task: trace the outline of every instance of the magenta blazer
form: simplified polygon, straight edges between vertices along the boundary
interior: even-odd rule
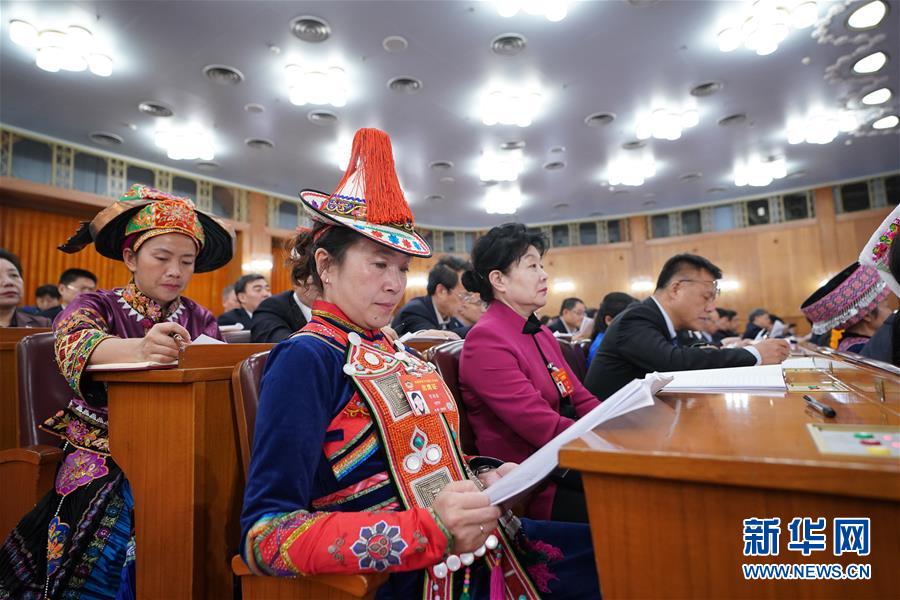
[[[574,422],[559,414],[560,397],[556,387],[530,334],[522,333],[527,320],[503,303],[496,299],[467,335],[460,358],[459,377],[461,390],[469,422],[474,432],[479,453],[506,461],[521,462]],[[545,357],[557,367],[566,370],[575,389],[571,400],[579,417],[598,406],[599,402],[572,373],[554,336],[546,326],[534,335]],[[528,508],[529,517],[549,520],[555,488],[551,485],[534,495]]]

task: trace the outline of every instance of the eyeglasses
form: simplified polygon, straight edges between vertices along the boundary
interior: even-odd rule
[[[707,285],[712,284],[713,288],[713,294],[705,294],[704,297],[707,302],[711,302],[720,296],[721,292],[720,288],[718,286],[718,280],[706,280],[686,279],[677,280],[678,283],[699,283]]]

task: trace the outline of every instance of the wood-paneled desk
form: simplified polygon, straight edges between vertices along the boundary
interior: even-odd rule
[[[604,598],[748,598],[897,597],[900,586],[900,461],[891,458],[821,455],[807,429],[807,422],[900,426],[900,380],[882,376],[880,385],[872,374],[853,367],[823,372],[809,371],[788,372],[788,380],[806,383],[834,375],[852,388],[850,392],[812,393],[838,412],[832,420],[808,409],[801,393],[789,392],[783,398],[740,394],[660,394],[654,405],[617,418],[589,435],[561,449],[560,464],[582,471],[600,580]],[[870,564],[870,581],[810,581],[744,580],[741,564],[778,563]],[[871,521],[871,555],[833,555],[833,517],[869,517]],[[766,557],[744,556],[743,520],[751,518],[781,517],[780,555]],[[800,551],[788,551],[788,524],[795,517],[826,517],[827,550],[804,557]]]
[[[0,437],[0,450],[19,446],[18,435],[18,391],[17,368],[15,350],[17,342],[27,336],[49,331],[49,328],[0,328],[0,383]]]
[[[93,373],[94,378],[108,385],[110,452],[127,476],[135,499],[137,598],[206,598],[225,599],[233,597],[233,578],[230,565],[239,539],[239,515],[244,485],[231,397],[231,376],[234,365],[251,354],[271,348],[271,344],[230,344],[186,348],[178,369]]]

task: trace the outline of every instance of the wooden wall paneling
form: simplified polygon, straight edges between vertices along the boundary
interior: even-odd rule
[[[550,290],[546,307],[541,311],[541,315],[556,316],[563,300],[569,297],[579,297],[585,302],[588,308],[597,308],[605,294],[615,291],[630,293],[630,280],[636,276],[635,259],[631,242],[621,244],[550,249],[544,258],[543,263],[550,279]],[[575,282],[575,289],[571,291],[557,291],[554,286],[563,281]]]
[[[293,285],[292,281],[289,251],[286,246],[290,240],[286,238],[271,237],[271,250],[273,266],[270,283],[271,290],[273,294],[280,293],[292,289]]]

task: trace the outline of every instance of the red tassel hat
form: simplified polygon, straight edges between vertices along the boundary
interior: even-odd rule
[[[335,192],[330,195],[315,190],[303,189],[299,195],[312,219],[328,224],[348,227],[376,242],[403,253],[418,257],[429,257],[433,253],[427,243],[415,232],[413,215],[405,199],[396,174],[390,138],[385,132],[371,128],[364,128],[357,131],[354,137],[349,165]]]

